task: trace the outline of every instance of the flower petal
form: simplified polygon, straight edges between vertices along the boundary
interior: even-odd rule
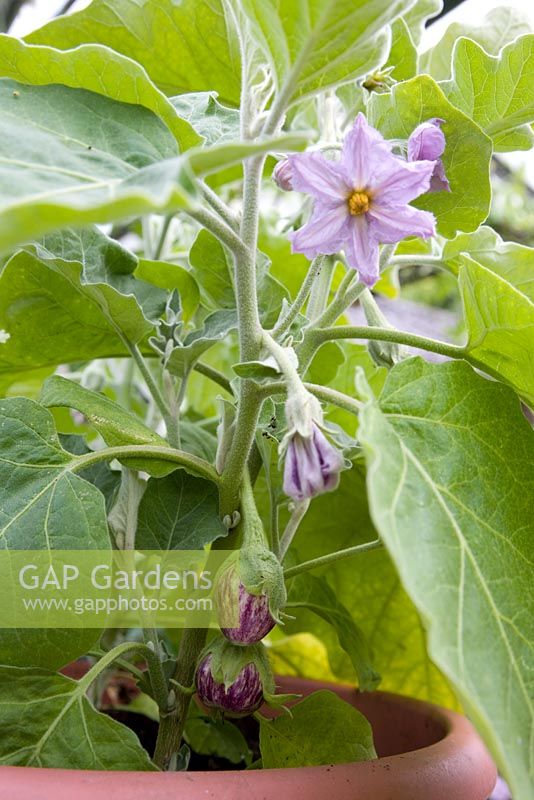
[[[435,162],[422,160],[408,163],[392,155],[387,155],[373,175],[373,197],[378,205],[393,205],[397,206],[411,201],[422,194],[428,191],[435,166]]]
[[[443,154],[446,144],[445,136],[440,127],[444,120],[438,118],[434,118],[416,127],[408,139],[407,146],[408,161],[427,160],[436,160]]]
[[[345,201],[339,204],[326,206],[322,204],[316,204],[312,216],[307,224],[294,233],[290,234],[290,239],[292,243],[292,251],[306,255],[310,259],[320,254],[324,255],[337,253],[341,248],[343,243],[347,236],[350,223],[350,216],[347,205]]]
[[[348,265],[358,271],[360,278],[366,285],[371,286],[379,279],[379,252],[377,240],[371,235],[369,226],[368,215],[362,215],[353,218],[350,228],[350,236],[347,240],[344,247]]]
[[[442,160],[438,159],[436,162],[430,185],[429,192],[447,191],[450,192],[451,190],[443,165]]]
[[[345,170],[346,178],[353,189],[363,189],[367,187],[374,167],[385,153],[389,152],[391,146],[374,127],[369,126],[364,115],[360,112],[357,117],[354,125],[345,138],[342,151],[341,162]]]
[[[307,152],[303,153],[290,155],[288,159],[291,170],[291,179],[292,189],[310,194],[317,199],[323,202],[329,202],[345,200],[350,192],[350,188],[344,180],[344,172],[340,164],[327,159],[321,152]]]
[[[420,210],[407,205],[399,206],[373,204],[368,214],[370,231],[371,235],[379,242],[391,244],[396,243],[409,236],[416,236],[427,238],[435,234],[435,219],[432,213]]]

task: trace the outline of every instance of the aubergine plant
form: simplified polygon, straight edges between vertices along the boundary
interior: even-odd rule
[[[232,550],[217,579],[218,612],[237,601],[239,625],[216,632],[191,627],[177,633],[63,628],[3,628],[0,638],[0,764],[142,770],[186,768],[189,749],[241,760],[247,748],[230,717],[256,712],[264,700],[280,704],[272,670],[351,681],[367,692],[380,687],[463,709],[469,714],[513,787],[515,800],[529,800],[534,776],[534,580],[534,443],[527,410],[534,402],[534,250],[503,239],[485,223],[491,208],[491,154],[531,148],[534,140],[534,37],[511,9],[499,9],[466,33],[456,25],[426,54],[419,45],[425,21],[439,11],[439,0],[113,0],[94,0],[85,10],[54,20],[23,40],[0,35],[0,525],[3,550]],[[372,757],[374,752],[367,721],[323,691],[294,706],[312,705],[314,713],[280,717],[313,764]],[[454,344],[398,329],[384,316],[379,297],[397,297],[402,283],[420,274],[441,275],[463,303],[463,328]],[[147,754],[132,731],[99,711],[97,688],[113,665],[132,671],[160,724],[154,753]],[[259,714],[262,766],[299,765],[299,752],[286,752],[275,726]],[[94,659],[89,673],[77,683],[57,671],[83,654]],[[205,707],[219,710],[212,719],[189,701],[196,690]],[[368,324],[354,324],[355,303]]]

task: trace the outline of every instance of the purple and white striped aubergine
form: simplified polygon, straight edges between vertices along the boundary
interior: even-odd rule
[[[221,630],[225,637],[233,643],[240,645],[247,645],[254,644],[262,640],[272,629],[276,623],[270,612],[269,605],[269,597],[265,594],[256,595],[248,591],[240,579],[235,562],[228,567],[220,574],[215,591],[216,603],[219,613],[219,622],[223,621],[227,614],[231,616],[235,613],[235,604],[238,603],[238,627],[225,627],[221,625]]]
[[[204,706],[220,710],[231,716],[240,717],[249,715],[259,709],[263,702],[263,687],[259,672],[253,663],[247,664],[239,673],[231,685],[226,689],[224,684],[215,680],[211,670],[212,656],[209,652],[202,660],[197,668],[196,677],[196,688],[198,696]]]

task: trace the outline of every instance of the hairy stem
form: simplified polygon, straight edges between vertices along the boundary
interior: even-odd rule
[[[383,547],[382,542],[378,539],[376,540],[348,548],[325,555],[288,568],[284,572],[284,577],[287,579],[319,567],[327,565],[365,552]]]
[[[324,261],[324,256],[320,256],[312,260],[307,274],[294,301],[277,323],[272,332],[273,338],[280,338],[288,331],[302,309],[314,284],[322,269]]]
[[[308,499],[295,504],[294,508],[280,541],[278,556],[282,562],[300,525],[310,505],[310,500]]]
[[[318,329],[310,333],[316,348],[325,342],[338,339],[361,339],[385,341],[392,342],[436,353],[453,358],[463,358],[467,357],[466,347],[451,344],[403,331],[387,328],[359,326],[338,326],[328,328]]]
[[[321,263],[321,269],[313,285],[309,299],[307,309],[307,317],[311,322],[315,322],[324,311],[327,304],[335,265],[335,261],[331,258],[325,257]]]
[[[160,769],[167,770],[174,755],[178,752],[182,738],[191,696],[188,692],[177,691],[175,706],[161,717],[153,760]],[[186,629],[183,633],[179,649],[173,681],[182,686],[188,687],[193,684],[197,662],[206,641],[207,629]]]

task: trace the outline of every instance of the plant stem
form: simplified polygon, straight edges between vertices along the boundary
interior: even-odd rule
[[[312,261],[305,279],[302,284],[296,297],[284,316],[282,316],[273,329],[272,334],[273,338],[281,338],[290,328],[292,324],[297,317],[304,305],[315,281],[322,269],[324,261],[324,256],[319,256]]]
[[[114,661],[115,664],[122,669],[129,672],[137,678],[140,679],[143,677],[144,672],[133,665],[133,664],[126,660],[121,658],[115,658]],[[87,655],[99,660],[106,655],[106,651],[96,649],[89,651]]]
[[[324,327],[332,324],[349,308],[354,304],[364,290],[366,286],[358,282],[357,277],[358,276],[347,274],[342,281],[336,294],[333,300],[330,304],[316,321],[316,327]]]
[[[308,382],[302,382],[305,389],[322,401],[339,407],[356,415],[358,415],[361,409],[361,403],[356,399],[342,392],[320,385]],[[287,389],[285,381],[277,381],[279,382],[268,383],[261,387],[262,395],[263,398],[279,394],[285,394]]]
[[[158,657],[151,648],[144,644],[137,642],[126,642],[121,644],[104,654],[100,659],[86,674],[78,683],[80,691],[85,692],[97,677],[114,662],[120,659],[127,653],[136,653],[146,660],[147,664],[157,672],[162,667]],[[158,682],[153,687],[156,701],[160,709],[166,710],[168,706],[168,693],[166,683],[162,684]]]
[[[314,330],[310,334],[316,345],[320,345],[327,341],[339,339],[366,339],[392,342],[433,352],[452,358],[463,358],[467,356],[466,347],[451,344],[431,339],[407,332],[388,328],[357,326],[339,326]]]
[[[223,220],[216,214],[206,208],[195,208],[197,209],[186,211],[189,215],[230,249],[231,252],[242,257],[246,254],[246,247],[237,233]]]
[[[284,531],[283,536],[281,537],[278,555],[280,561],[283,561],[284,558],[298,529],[298,528],[310,505],[310,500],[305,500],[295,504],[294,509]]]
[[[129,351],[144,379],[148,389],[154,400],[164,420],[169,416],[169,410],[162,393],[144,359],[138,346],[125,337],[121,337],[125,345]]]
[[[306,315],[311,322],[315,322],[319,316],[323,313],[328,301],[335,264],[333,258],[324,258],[321,265],[321,270],[314,283],[312,289],[308,302]]]
[[[383,547],[382,542],[377,540],[348,548],[319,557],[288,568],[284,572],[284,577],[287,579],[316,568],[342,560],[365,552]]]
[[[73,460],[66,466],[67,471],[77,472],[95,464],[105,461],[132,459],[138,459],[159,460],[177,464],[183,467],[189,472],[212,481],[218,485],[219,477],[213,466],[208,462],[199,457],[187,452],[160,445],[127,445],[107,448],[78,456],[73,456]]]
[[[174,214],[169,214],[165,217],[158,242],[154,250],[153,256],[152,256],[155,261],[159,260],[161,256],[166,242],[167,236]]]
[[[420,266],[445,267],[446,265],[440,256],[421,255],[415,254],[413,255],[397,255],[392,257],[389,262],[391,265],[404,266],[411,266],[416,265]]]
[[[200,183],[201,189],[207,202],[209,203],[213,210],[217,212],[224,222],[230,226],[235,233],[239,233],[239,223],[236,216],[231,209],[205,182],[201,181]]]
[[[173,756],[179,749],[187,716],[191,695],[188,693],[177,691],[175,707],[161,717],[153,760],[157,766],[164,770],[168,768]],[[206,640],[207,634],[207,629],[186,629],[183,633],[179,649],[173,680],[183,686],[189,686],[193,684],[197,662]]]
[[[233,391],[229,380],[221,372],[209,365],[202,362],[196,362],[193,368],[196,371],[211,380],[222,388],[231,395],[233,395]]]

